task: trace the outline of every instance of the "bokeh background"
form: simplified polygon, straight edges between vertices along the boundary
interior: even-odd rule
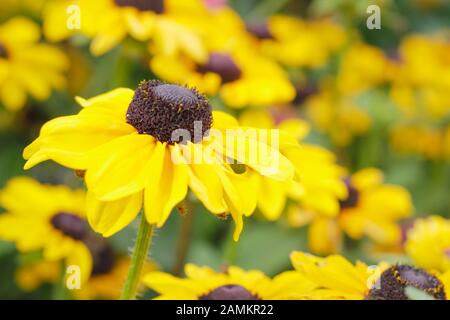
[[[277,32],[287,37],[277,45],[272,43],[249,49],[249,44],[236,46],[237,55],[245,55],[248,50],[267,59],[281,69],[295,94],[281,102],[267,104],[251,103],[236,107],[228,102],[232,97],[216,92],[210,96],[214,108],[224,110],[238,116],[250,109],[266,112],[279,118],[294,117],[302,119],[311,127],[303,142],[329,149],[336,157],[336,162],[350,173],[372,166],[383,171],[386,183],[403,186],[411,193],[415,217],[435,214],[450,218],[449,190],[450,186],[450,2],[443,0],[381,0],[377,1],[323,0],[203,0],[204,6],[213,13],[225,8],[233,12],[209,27],[218,29],[215,36],[234,42],[235,18],[258,27],[260,34],[255,41],[263,41],[263,24],[276,18],[290,16],[296,23],[281,25]],[[77,113],[80,107],[74,101],[75,96],[90,97],[118,87],[136,88],[141,80],[158,78],[171,81],[170,67],[172,62],[185,63],[183,53],[171,57],[168,64],[149,61],[161,56],[158,40],[140,41],[128,35],[100,55],[90,49],[91,37],[81,34],[66,35],[60,39],[44,32],[39,41],[58,48],[66,55],[68,64],[62,71],[63,83],[47,95],[28,95],[22,104],[12,106],[3,97],[14,92],[3,88],[0,100],[0,187],[4,186],[11,177],[29,175],[44,183],[83,187],[83,181],[72,172],[49,161],[25,173],[22,149],[36,137],[43,123],[57,116]],[[271,275],[290,268],[289,253],[294,250],[310,251],[308,244],[308,225],[294,228],[286,213],[276,221],[268,221],[258,212],[247,220],[240,241],[234,244],[231,236],[234,227],[231,219],[223,221],[206,212],[198,201],[190,199],[186,215],[173,214],[163,229],[156,232],[151,256],[163,270],[179,274],[185,261],[218,268],[226,264],[234,264],[244,268],[257,268]],[[34,253],[19,253],[12,242],[0,241],[0,298],[48,299],[54,297],[55,289],[50,282],[28,292],[16,284],[17,271],[37,259]],[[43,30],[51,7],[56,1],[0,0],[0,25],[17,16],[27,17]],[[345,236],[338,251],[351,260],[360,259],[370,263],[382,258],[391,261],[407,260],[400,246],[393,251],[383,252],[364,237],[358,241]],[[118,252],[127,255],[134,238],[137,226],[136,222],[108,240]],[[366,9],[371,3],[381,7],[381,30],[368,30]],[[186,30],[195,34],[200,26],[188,19],[184,19]],[[252,89],[263,93],[272,86],[270,79]],[[161,31],[160,38],[174,36]],[[0,88],[8,85],[0,76]],[[238,31],[252,36],[251,29]],[[251,68],[252,59],[247,59],[246,67]],[[0,43],[5,30],[0,28]]]

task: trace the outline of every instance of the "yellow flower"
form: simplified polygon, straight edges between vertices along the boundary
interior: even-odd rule
[[[364,263],[357,261],[354,265],[343,257],[338,255],[332,255],[325,258],[321,258],[300,252],[292,252],[291,259],[295,269],[304,277],[317,285],[317,288],[311,293],[311,297],[317,299],[334,300],[338,299],[349,300],[406,300],[410,298],[406,289],[408,287],[413,287],[420,290],[436,299],[445,300],[446,296],[444,288],[444,284],[439,275],[435,275],[422,269],[407,265],[396,265],[390,266],[386,263],[382,262],[377,265],[369,266]]]
[[[272,116],[265,111],[244,111],[239,118],[241,125],[262,128],[276,128],[280,130],[281,139],[280,152],[288,158],[297,169],[298,181],[287,184],[260,176],[258,206],[266,218],[270,220],[275,220],[279,218],[285,206],[287,197],[300,200],[306,210],[314,210],[335,216],[339,210],[339,198],[345,197],[347,190],[341,178],[344,169],[336,165],[334,154],[319,146],[302,143],[301,148],[291,148],[293,141],[302,140],[309,131],[309,126],[305,121],[294,118],[289,118],[276,124]]]
[[[39,43],[40,37],[40,31],[38,26],[32,21],[22,17],[15,17],[0,26],[0,100],[8,110],[16,111],[25,105],[28,93],[37,100],[45,100],[50,96],[52,89],[60,89],[64,87],[66,81],[63,73],[68,67],[69,63],[64,53],[56,48],[46,44]]]
[[[217,272],[208,267],[200,267],[192,264],[188,264],[184,267],[187,278],[178,278],[167,273],[159,272],[152,272],[144,276],[143,281],[147,286],[160,294],[156,299],[185,300],[273,300],[296,299],[305,298],[314,289],[315,285],[294,271],[287,271],[280,274],[271,279],[260,271],[256,270],[245,271],[235,266],[231,266],[227,268],[226,272]]]
[[[391,129],[390,136],[390,144],[395,151],[404,154],[416,154],[421,155],[427,159],[446,159],[450,158],[450,124],[442,128],[428,125],[427,124],[405,123],[398,123]]]
[[[299,67],[308,67],[315,68],[323,66],[328,60],[331,54],[339,49],[344,43],[346,39],[346,35],[342,27],[328,20],[303,21],[297,18],[283,15],[270,16],[264,23],[248,23],[247,30],[258,48],[262,53],[267,55],[288,66]]]
[[[110,50],[117,45],[128,35],[140,41],[147,41],[152,39],[161,50],[168,54],[181,49],[195,57],[201,57],[204,53],[202,45],[197,36],[186,27],[176,21],[179,15],[194,15],[199,13],[203,14],[205,9],[199,0],[151,0],[147,1],[127,0],[100,0],[96,1],[84,0],[68,0],[62,1],[58,0],[50,2],[44,13],[44,31],[48,39],[52,41],[59,41],[79,32],[93,39],[90,50],[95,55],[100,55]],[[74,8],[69,17],[67,12],[68,8]],[[67,23],[72,23],[76,27],[68,28]],[[79,17],[79,28],[75,25]]]
[[[221,50],[212,50],[204,62],[197,62],[185,56],[172,56],[157,54],[150,60],[150,68],[159,78],[176,83],[186,83],[197,88],[209,96],[213,96],[218,93],[228,107],[241,108],[248,106],[262,106],[290,102],[295,96],[295,90],[283,69],[273,61],[248,50],[225,51]]]
[[[40,261],[25,265],[20,267],[16,270],[15,277],[16,282],[20,289],[24,291],[29,292],[33,291],[39,287],[44,283],[50,283],[52,284],[56,282],[60,279],[61,270],[61,266],[59,262],[55,261],[40,260]]]
[[[363,43],[356,43],[349,47],[342,58],[336,81],[339,90],[343,95],[355,94],[381,84],[387,80],[386,75],[388,67],[388,62],[384,54],[379,48],[370,46]]]
[[[86,284],[82,285],[80,289],[73,291],[75,298],[83,300],[104,299],[109,299],[114,300],[119,299],[129,268],[130,259],[126,257],[117,256],[109,254],[98,255],[98,261],[94,261],[94,267],[91,276]],[[143,274],[149,272],[157,270],[157,266],[151,262],[145,262],[143,269]],[[141,287],[138,289],[142,290],[144,288]]]
[[[367,132],[371,125],[371,120],[368,114],[353,101],[352,97],[345,96],[332,90],[326,85],[319,94],[309,97],[306,101],[307,114],[320,132],[327,133],[338,146],[347,146],[355,136],[359,136]]]
[[[413,228],[408,231],[405,247],[407,253],[418,266],[432,270],[437,270],[442,272],[450,270],[450,220],[444,218],[439,216],[431,216],[426,218],[417,219],[414,224]]]
[[[448,58],[450,54],[450,45],[445,37],[427,37],[416,35],[412,35],[405,38],[402,42],[399,48],[399,60],[393,63],[391,97],[403,112],[407,116],[421,119],[438,120],[449,115],[450,109],[450,62]]]
[[[360,239],[365,236],[378,244],[391,245],[399,243],[401,236],[401,229],[397,222],[411,215],[413,209],[410,195],[407,190],[399,186],[383,184],[383,173],[375,168],[368,168],[359,171],[346,180],[348,197],[340,201],[340,212],[335,216],[329,216],[310,210],[304,210],[300,207],[292,206],[289,211],[291,225],[298,226],[311,223],[309,231],[309,244],[312,251],[321,254],[329,254],[339,251],[342,237],[341,231],[354,239]]]
[[[78,265],[82,271],[82,279],[86,279],[89,275],[92,267],[92,260],[89,250],[82,240],[89,230],[84,218],[85,214],[85,193],[80,190],[71,190],[64,186],[55,186],[43,185],[30,178],[24,177],[17,177],[10,180],[5,188],[0,191],[0,205],[8,211],[0,215],[0,239],[15,242],[17,249],[21,252],[42,251],[44,259],[50,261],[64,261],[69,265]]]
[[[364,299],[375,282],[379,277],[386,265],[374,266],[370,267],[364,263],[359,261],[354,265],[343,257],[338,255],[332,255],[325,258],[318,257],[302,252],[293,252],[291,255],[291,260],[294,267],[300,274],[310,281],[317,285],[317,289],[311,293],[311,296],[317,299],[334,299],[355,300]]]
[[[49,158],[69,168],[86,171],[85,179],[88,189],[87,218],[93,229],[107,237],[114,234],[130,223],[140,211],[143,201],[147,221],[160,227],[164,224],[174,207],[185,198],[189,187],[211,212],[220,215],[230,212],[236,223],[234,238],[238,238],[243,226],[243,215],[251,215],[256,205],[255,188],[247,173],[236,174],[230,164],[239,163],[275,180],[290,181],[295,173],[290,161],[258,136],[251,136],[241,131],[236,120],[223,112],[212,112],[208,100],[194,89],[153,81],[143,81],[135,91],[128,89],[117,89],[88,100],[77,98],[83,109],[77,115],[57,118],[44,125],[38,138],[24,150],[24,157],[29,161],[24,165],[27,169]],[[268,157],[253,157],[247,153],[254,149]],[[242,152],[236,151],[237,146]]]

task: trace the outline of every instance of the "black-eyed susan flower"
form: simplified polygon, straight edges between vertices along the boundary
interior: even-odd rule
[[[316,288],[310,295],[316,299],[333,299],[356,300],[364,299],[387,265],[383,263],[377,266],[370,266],[360,261],[353,264],[343,257],[338,255],[333,255],[323,258],[302,252],[293,252],[291,255],[291,261],[295,269],[303,276],[310,281],[316,284]]]
[[[63,74],[68,67],[69,63],[64,53],[58,49],[47,44],[39,43],[41,37],[39,26],[27,18],[19,17],[15,17],[0,25],[0,102],[8,109],[14,111],[20,109],[25,105],[28,94],[38,100],[45,100],[50,96],[52,89],[61,89],[65,84],[65,78]]]
[[[429,217],[416,219],[413,226],[407,233],[407,240],[405,244],[405,248],[406,252],[418,266],[431,270],[436,270],[442,272],[450,270],[450,220],[444,218],[439,216],[431,216]]]
[[[305,21],[292,16],[280,15],[274,15],[263,21],[252,21],[247,24],[246,28],[253,41],[252,42],[260,52],[275,59],[285,65],[293,67],[302,67],[317,68],[323,66],[328,60],[331,54],[335,52],[345,44],[346,36],[344,29],[337,24],[329,20],[321,20]]]
[[[181,56],[155,55],[150,62],[150,69],[162,79],[176,83],[186,83],[197,88],[206,94],[212,96],[218,94],[227,106],[235,108],[242,108],[248,106],[262,106],[289,102],[295,98],[295,90],[283,69],[272,60],[248,50],[218,50],[210,50],[206,59],[200,62]]]
[[[280,152],[284,155],[294,164],[297,174],[297,180],[289,184],[260,177],[259,188],[258,207],[267,219],[274,220],[278,219],[282,213],[288,198],[301,201],[305,210],[315,210],[334,217],[339,211],[339,200],[347,195],[347,190],[341,178],[345,170],[338,166],[334,155],[329,151],[319,146],[302,143],[301,148],[293,147],[296,141],[302,141],[310,130],[309,125],[303,120],[297,118],[289,117],[277,123],[272,115],[264,111],[244,111],[239,118],[241,125],[246,126],[264,128],[276,128],[281,131]]]
[[[77,33],[83,34],[92,39],[90,50],[95,55],[100,55],[110,50],[117,45],[128,35],[140,41],[147,41],[151,39],[160,50],[168,54],[181,50],[197,58],[204,54],[202,44],[196,34],[187,27],[177,22],[180,15],[204,15],[205,9],[201,1],[195,0],[184,1],[180,0],[150,0],[146,1],[134,0],[100,0],[95,2],[88,0],[70,0],[60,1],[50,1],[44,12],[44,30],[47,38],[53,41],[59,41]],[[79,14],[79,27],[68,28],[67,23],[72,21],[76,16],[71,17],[69,22],[67,10],[71,7],[76,9],[71,15]]]
[[[437,35],[428,37],[417,35],[411,35],[403,39],[398,50],[398,57],[390,63],[391,69],[390,76],[392,85],[390,95],[393,100],[406,117],[416,117],[428,119],[428,121],[438,120],[449,115],[450,109],[450,64],[448,57],[450,54],[450,45],[446,37]]]
[[[309,245],[312,251],[321,254],[329,254],[339,251],[342,237],[341,232],[354,239],[360,239],[366,236],[377,244],[388,245],[398,244],[402,236],[402,231],[398,222],[412,215],[413,208],[410,194],[405,188],[395,185],[384,184],[382,171],[374,168],[367,168],[357,172],[350,177],[344,180],[347,186],[347,197],[339,201],[340,209],[336,216],[327,216],[311,210],[303,210],[299,207],[290,207],[289,214],[291,224],[299,226],[310,223],[309,236]]]
[[[188,263],[185,267],[186,278],[179,278],[167,273],[159,272],[152,272],[143,277],[143,281],[148,287],[159,293],[158,299],[185,300],[273,300],[296,299],[306,298],[311,291],[315,288],[314,284],[306,279],[298,273],[293,271],[286,271],[272,278],[270,278],[260,271],[256,270],[250,270],[246,271],[236,266],[229,266],[225,272],[217,272],[208,267],[201,267]]]
[[[112,300],[119,299],[128,271],[131,259],[118,253],[107,242],[100,238],[92,237],[87,243],[93,258],[93,265],[92,272],[88,280],[77,290],[73,290],[73,294],[75,298],[83,300],[102,299],[108,299]],[[145,273],[157,270],[156,264],[147,260],[143,267],[143,272]],[[140,292],[143,286],[138,288]]]
[[[369,266],[363,262],[357,261],[354,265],[343,257],[338,255],[333,255],[323,258],[314,256],[301,252],[293,252],[291,255],[291,260],[294,267],[300,274],[318,286],[310,295],[317,299],[330,299],[359,300],[363,299],[372,300],[406,300],[410,298],[406,289],[409,287],[415,288],[429,295],[435,299],[444,300],[446,299],[444,284],[440,279],[440,277],[423,269],[408,265],[392,265],[382,262],[377,265]]]
[[[305,102],[306,112],[309,117],[319,132],[327,134],[336,145],[341,146],[347,146],[355,137],[363,135],[369,130],[372,121],[367,111],[363,110],[359,105],[352,97],[343,95],[332,88],[329,84],[325,84],[321,90],[316,94],[309,96]]]
[[[38,138],[24,150],[24,157],[28,160],[24,167],[27,169],[43,161],[51,159],[69,168],[85,171],[85,178],[88,189],[87,219],[93,228],[105,236],[110,236],[128,225],[136,216],[144,203],[145,217],[150,224],[163,225],[176,205],[185,198],[189,187],[212,213],[221,215],[230,212],[236,223],[235,240],[243,228],[242,216],[251,214],[257,204],[252,180],[245,175],[235,173],[230,164],[238,163],[249,167],[263,175],[281,181],[290,181],[294,174],[294,167],[290,161],[258,136],[250,136],[243,133],[235,119],[223,112],[213,112],[206,98],[193,89],[157,81],[143,81],[135,91],[128,89],[118,89],[87,100],[80,98],[76,99],[84,107],[77,115],[57,118],[44,125]],[[266,156],[248,155],[253,150]],[[209,134],[211,128],[216,134]],[[178,136],[180,130],[185,136]],[[236,147],[244,152],[236,152]]]
[[[24,177],[16,177],[9,181],[5,188],[0,191],[0,204],[7,212],[0,215],[0,239],[15,242],[18,252],[25,252],[42,251],[43,259],[49,261],[63,261],[68,265],[77,265],[80,269],[82,279],[86,279],[90,274],[92,267],[92,258],[88,249],[83,240],[88,235],[89,227],[85,220],[85,193],[81,190],[72,190],[64,186],[57,186],[43,185],[30,178]]]

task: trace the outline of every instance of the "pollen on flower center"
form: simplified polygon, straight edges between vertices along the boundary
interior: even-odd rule
[[[127,122],[136,128],[139,133],[151,135],[161,142],[165,142],[172,144],[179,142],[187,142],[186,139],[192,142],[197,143],[201,141],[205,133],[211,128],[212,122],[212,114],[211,107],[207,99],[195,90],[177,85],[163,83],[159,81],[150,80],[141,82],[135,93],[127,111],[126,118]]]
[[[425,271],[425,270],[406,265],[398,265],[389,268],[382,273],[379,280],[369,292],[366,298],[372,300],[406,300],[408,298],[405,292],[406,287],[410,286],[421,290],[439,300],[445,300],[445,294],[444,287],[439,279]]]
[[[274,38],[271,32],[267,23],[268,22],[252,22],[246,24],[246,28],[249,33],[253,35],[257,38],[262,40],[267,39],[274,39]]]
[[[228,54],[213,53],[209,55],[207,63],[197,67],[197,71],[201,73],[212,72],[218,74],[221,78],[222,82],[225,83],[232,82],[237,80],[241,77],[242,73],[238,66]]]
[[[230,284],[228,285],[223,285],[198,298],[201,300],[261,300],[245,288],[239,285]]]
[[[0,44],[0,58],[6,58],[4,59],[8,58],[8,52],[5,46],[1,43]]]
[[[359,197],[359,193],[357,189],[353,186],[349,179],[347,179],[344,181],[347,188],[348,194],[347,198],[339,201],[340,206],[341,210],[343,209],[356,207],[358,203]]]
[[[74,239],[79,240],[83,238],[87,234],[88,230],[86,222],[78,216],[74,214],[65,212],[60,212],[53,216],[50,221],[52,226],[66,235]]]
[[[115,4],[118,6],[125,7],[133,7],[141,11],[151,11],[155,13],[159,14],[163,13],[164,9],[164,0],[115,0]]]

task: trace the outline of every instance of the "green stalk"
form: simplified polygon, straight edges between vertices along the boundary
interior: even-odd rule
[[[148,253],[150,247],[152,235],[153,235],[154,225],[150,225],[147,221],[144,214],[142,214],[141,220],[133,253],[131,260],[127,278],[125,284],[121,297],[122,300],[131,300],[136,298],[137,291],[139,283],[141,276],[142,269]]]

